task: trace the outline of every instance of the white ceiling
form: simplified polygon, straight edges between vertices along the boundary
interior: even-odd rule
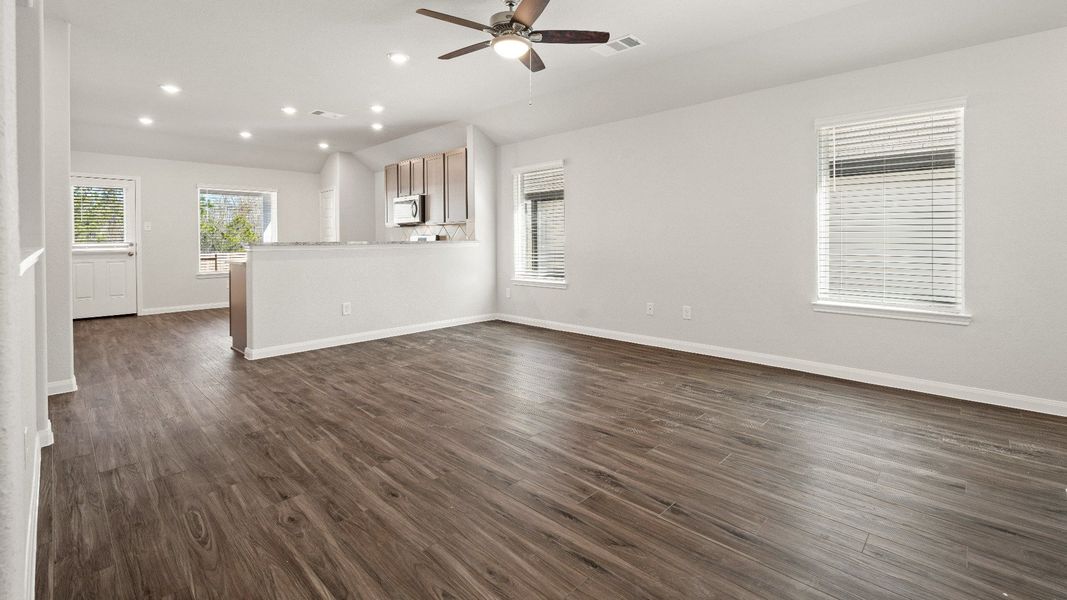
[[[542,29],[596,29],[639,36],[648,46],[611,57],[598,56],[586,46],[541,45],[537,48],[549,68],[533,76],[534,107],[528,106],[530,78],[525,68],[485,51],[446,62],[434,57],[486,38],[484,34],[414,14],[420,6],[483,22],[504,6],[499,0],[44,0],[47,14],[72,23],[72,144],[74,149],[317,172],[326,158],[316,143],[328,140],[332,150],[356,151],[460,119],[482,124],[493,138],[502,142],[602,122],[849,69],[860,68],[1067,25],[1067,0],[616,0],[610,1],[554,0],[536,24]],[[397,68],[384,55],[395,50],[412,55],[409,64]],[[349,115],[336,121],[306,115],[317,108]],[[178,83],[184,92],[171,98],[157,88],[162,81]],[[300,115],[286,118],[279,109],[285,104],[299,107]],[[136,123],[140,115],[151,115],[157,122],[148,129]],[[387,106],[382,116],[368,111],[373,102]],[[236,137],[243,128],[255,133],[249,142]],[[387,125],[381,133],[369,129],[375,119]]]

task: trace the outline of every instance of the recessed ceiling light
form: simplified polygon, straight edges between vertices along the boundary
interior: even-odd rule
[[[138,120],[141,124],[146,126],[151,125],[155,122],[154,121],[151,117],[145,116],[141,116]]]
[[[297,113],[297,109],[295,107],[289,106],[285,106],[281,109],[284,114],[289,115],[294,115]]]
[[[182,91],[180,87],[174,84],[166,83],[159,86],[161,90],[168,94],[175,95]]]
[[[404,64],[409,61],[410,57],[408,55],[401,53],[394,53],[396,52],[387,54],[387,57],[394,63],[400,65]]]
[[[383,106],[379,104],[375,104],[370,107],[370,110],[375,113],[382,113],[384,110],[384,106]]]
[[[241,138],[245,139],[249,139],[252,137],[252,133],[248,131],[241,131],[239,134]]]
[[[324,142],[320,142],[318,145],[319,149],[325,150],[329,148],[330,147],[328,143]]]
[[[380,131],[384,128],[383,124],[379,123],[373,123],[371,126],[372,129],[376,131]]]

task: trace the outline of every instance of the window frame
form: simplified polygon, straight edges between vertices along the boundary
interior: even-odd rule
[[[236,193],[270,195],[272,219],[268,227],[263,230],[263,243],[277,242],[277,225],[279,217],[278,210],[278,190],[271,188],[264,188],[234,185],[196,184],[195,209],[197,249],[197,261],[195,269],[196,277],[202,279],[221,278],[229,276],[229,271],[210,271],[206,272],[200,271],[201,262],[200,233],[200,220],[199,209],[201,192],[206,191],[227,192]],[[242,254],[247,255],[247,251]]]
[[[512,210],[513,232],[511,265],[512,269],[511,284],[520,286],[538,287],[552,289],[567,289],[569,284],[566,272],[566,249],[567,245],[566,234],[566,204],[568,195],[566,181],[565,162],[562,159],[512,168],[512,174],[513,187],[512,194]],[[516,178],[528,173],[558,168],[564,171],[563,176],[564,217],[563,221],[564,237],[564,278],[560,280],[546,278],[520,277],[515,271],[515,265],[517,258],[518,243],[522,236],[526,236],[525,225],[519,211],[519,203],[517,199],[519,190],[514,188]]]
[[[134,177],[101,175],[71,172],[69,177],[70,185],[71,226],[70,243],[72,252],[78,253],[116,251],[126,251],[132,247],[136,247],[139,242],[140,216],[139,197],[139,178]],[[112,187],[124,189],[123,207],[123,242],[107,242],[99,243],[77,242],[75,238],[75,217],[73,207],[75,187],[92,187],[75,184],[74,180],[92,181],[99,187]]]
[[[965,242],[966,222],[966,160],[961,160],[958,208],[960,227],[957,238],[960,260],[958,271],[958,302],[954,305],[943,309],[905,304],[862,302],[846,299],[822,296],[820,282],[822,267],[820,253],[820,237],[823,212],[823,200],[820,131],[826,127],[850,125],[875,120],[951,110],[962,110],[963,116],[958,136],[962,155],[966,157],[965,141],[967,97],[960,97],[938,101],[817,119],[814,123],[815,169],[815,234],[814,253],[815,271],[812,307],[815,312],[841,314],[958,325],[969,325],[973,317],[968,308],[966,293],[966,246]]]

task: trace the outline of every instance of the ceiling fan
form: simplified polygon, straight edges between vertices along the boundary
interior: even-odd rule
[[[602,44],[609,40],[611,34],[604,32],[573,30],[551,30],[535,31],[532,25],[545,9],[550,0],[504,0],[507,10],[495,14],[489,19],[490,25],[485,25],[477,22],[427,9],[417,9],[418,14],[488,33],[492,39],[447,53],[438,58],[448,60],[486,48],[492,47],[501,57],[518,59],[533,72],[541,71],[546,67],[533,47],[533,43],[590,44]]]

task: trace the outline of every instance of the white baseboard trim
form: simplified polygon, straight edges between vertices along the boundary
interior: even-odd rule
[[[49,419],[45,428],[45,429],[38,431],[37,436],[37,447],[42,448],[50,446],[54,443],[54,436],[50,419]]]
[[[261,348],[245,348],[244,357],[249,360],[254,360],[332,347],[379,339],[398,336],[463,325],[494,320],[497,315],[489,314],[474,316],[375,330],[347,335],[265,347]]]
[[[181,312],[212,309],[223,308],[228,308],[229,301],[221,302],[201,304],[148,308],[141,309],[138,313],[139,316],[143,316],[172,313]]]
[[[75,376],[67,380],[52,381],[47,383],[47,395],[49,396],[58,394],[74,392],[78,389]]]
[[[35,590],[37,543],[37,530],[39,510],[41,474],[42,463],[41,458],[41,448],[51,445],[53,441],[53,437],[50,419],[47,428],[37,432],[32,481],[31,486],[30,508],[27,528],[24,594],[24,598],[34,598]]]
[[[496,318],[502,321],[620,341],[788,369],[865,383],[1017,409],[1059,416],[1067,416],[1067,401],[1063,401],[960,385],[782,356],[658,337],[505,314],[497,314]]]

